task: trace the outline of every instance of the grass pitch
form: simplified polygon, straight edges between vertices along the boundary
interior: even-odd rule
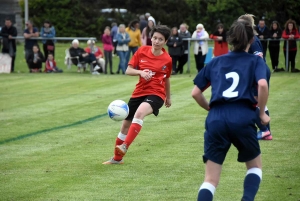
[[[128,100],[139,78],[120,75],[108,75],[92,76],[88,72],[79,74],[74,66],[70,71],[63,65],[64,51],[69,45],[57,44],[56,59],[59,65],[65,72],[61,74],[29,74],[23,57],[22,47],[18,46],[18,54],[16,64],[16,73],[0,76],[0,200],[137,200],[142,201],[155,200],[196,200],[198,189],[204,178],[204,164],[202,163],[204,123],[207,113],[196,105],[190,94],[193,85],[192,80],[196,74],[192,55],[191,74],[176,75],[171,78],[172,108],[162,108],[158,117],[150,116],[146,118],[143,128],[128,152],[124,159],[125,165],[102,165],[101,163],[113,155],[114,142],[122,123],[110,120],[106,114],[107,105],[114,99]],[[263,180],[256,198],[257,201],[300,201],[300,165],[299,136],[300,74],[283,73],[272,73],[270,94],[268,105],[272,121],[271,126],[274,141],[261,141],[263,168]],[[228,154],[224,165],[220,183],[217,189],[214,200],[219,201],[241,200],[244,176],[246,172],[244,164],[236,162],[237,152],[233,146]],[[114,72],[117,68],[118,58],[114,57]],[[284,63],[281,52],[280,63]],[[204,94],[210,98],[209,90]]]

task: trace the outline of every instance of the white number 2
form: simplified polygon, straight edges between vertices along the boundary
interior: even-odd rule
[[[235,72],[230,72],[225,75],[226,79],[232,78],[233,79],[233,83],[232,84],[227,90],[223,91],[223,96],[229,98],[237,97],[238,95],[238,91],[234,91],[238,85],[239,81],[239,75]]]

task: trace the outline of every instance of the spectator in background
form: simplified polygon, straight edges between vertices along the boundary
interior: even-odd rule
[[[177,62],[182,54],[183,54],[184,50],[182,45],[183,45],[182,39],[179,36],[177,27],[173,27],[172,30],[171,35],[167,42],[167,44],[170,57],[171,55],[172,61],[172,74],[175,75],[178,71],[177,66]]]
[[[119,32],[117,36],[117,43],[118,41],[117,47],[117,51],[119,58],[119,68],[117,72],[117,74],[119,74],[121,69],[122,71],[122,73],[125,74],[125,72],[127,69],[127,65],[126,61],[127,57],[127,54],[129,54],[129,49],[128,44],[130,41],[131,40],[129,35],[125,30],[125,26],[124,24],[120,24],[119,27]]]
[[[99,72],[104,72],[105,70],[105,60],[103,58],[103,54],[100,48],[95,45],[95,41],[93,40],[88,40],[87,43],[88,46],[85,48],[85,52],[87,53],[91,53],[94,54],[97,60],[99,65],[102,68],[97,71]]]
[[[210,35],[210,38],[215,40],[214,45],[214,56],[218,56],[229,53],[228,52],[228,44],[226,38],[227,40],[226,34],[226,30],[225,32],[223,24],[218,24],[214,33]]]
[[[151,38],[151,34],[150,33],[153,27],[156,25],[155,20],[151,15],[148,19],[148,23],[147,27],[145,27],[142,31],[142,45],[145,45],[152,46]]]
[[[48,54],[51,53],[55,56],[55,42],[57,42],[53,39],[56,35],[56,32],[54,26],[47,20],[45,20],[44,25],[41,29],[40,36],[44,38],[46,38],[42,40],[43,45],[43,49],[45,57],[46,60],[48,58]]]
[[[265,24],[265,20],[261,19],[259,22],[259,26],[258,24],[257,29],[258,38],[260,39],[263,49],[263,57],[265,60],[268,43],[268,41],[264,39],[268,39],[269,37],[269,30],[267,26]]]
[[[146,14],[145,12],[145,20],[148,21],[148,19],[151,15],[151,14],[147,12]]]
[[[269,41],[269,51],[272,65],[273,71],[274,72],[284,71],[284,69],[282,68],[278,68],[279,61],[280,43],[280,39],[282,35],[282,31],[278,22],[277,21],[273,21],[270,28],[270,38],[273,39]]]
[[[54,73],[61,73],[64,71],[60,69],[59,69],[56,64],[56,61],[54,59],[54,55],[52,53],[48,53],[48,60],[47,58],[46,63],[45,72],[49,73],[53,72]]]
[[[42,63],[45,61],[44,56],[40,50],[38,46],[39,45],[33,45],[33,48],[31,52],[29,53],[27,62],[29,65],[29,71],[30,73],[35,72],[43,72],[41,71],[42,67]]]
[[[34,45],[38,45],[38,41],[35,39],[31,39],[34,37],[39,37],[39,33],[37,28],[35,27],[33,27],[33,23],[31,21],[27,21],[26,23],[27,29],[24,30],[24,35],[23,33],[25,40],[25,60],[28,61],[28,58],[31,53],[32,53],[33,47]],[[27,63],[28,67],[29,68],[30,68],[29,63]]]
[[[284,42],[284,56],[286,61],[288,59],[288,68],[289,68],[291,62],[291,72],[299,72],[299,70],[295,68],[295,60],[297,52],[297,47],[296,40],[294,40],[299,38],[299,34],[297,29],[296,22],[293,20],[289,19],[285,24],[285,28],[283,31],[282,38],[287,39],[289,40],[285,41]],[[288,58],[285,58],[287,57],[286,52],[286,48],[287,42],[289,43],[288,50]]]
[[[140,23],[139,21],[140,26],[140,30],[144,30],[145,26],[146,28],[148,23],[145,19],[145,16],[144,15],[140,15],[139,20],[140,18]]]
[[[75,38],[72,42],[72,46],[69,50],[70,56],[75,58],[74,59],[72,59],[72,63],[76,65],[77,65],[78,69],[77,72],[81,73],[82,64],[80,63],[85,63],[92,64],[94,68],[94,70],[93,74],[100,74],[97,72],[100,68],[98,64],[97,60],[94,54],[85,52],[84,49],[80,48],[79,45],[79,41],[76,39]],[[78,57],[76,58],[74,57]],[[85,71],[85,68],[84,69]]]
[[[17,30],[12,24],[12,22],[10,18],[6,18],[5,21],[5,26],[1,29],[0,36],[4,37],[2,38],[3,42],[2,53],[6,53],[10,55],[12,60],[11,61],[11,72],[14,72],[14,65],[16,54],[16,40],[11,38],[17,36]]]
[[[117,38],[118,28],[117,23],[114,22],[110,25],[112,26],[111,31],[111,35],[113,43],[114,50],[113,52],[113,56],[116,55],[116,51],[117,41],[116,36]]]
[[[107,64],[109,63],[110,70],[110,74],[114,74],[112,68],[112,56],[113,46],[112,42],[111,33],[109,27],[106,27],[102,36],[102,40],[104,48],[105,63],[105,69],[104,73],[107,74]]]
[[[196,27],[196,29],[193,34],[192,37],[193,38],[203,40],[201,41],[195,41],[194,46],[194,53],[196,64],[196,65],[198,72],[204,67],[204,63],[206,58],[206,54],[208,53],[208,41],[205,39],[209,39],[209,35],[208,34],[205,30],[203,24],[198,24]]]
[[[130,57],[131,51],[133,56],[135,52],[136,52],[139,47],[140,46],[142,45],[141,38],[141,33],[139,27],[139,21],[135,20],[134,20],[130,22],[128,27],[124,30],[129,34],[130,38],[130,41],[128,45],[129,47],[129,53],[127,55],[126,61],[126,65],[128,64]]]
[[[187,63],[188,59],[189,52],[188,45],[188,41],[184,41],[183,39],[183,45],[184,53],[179,57],[178,64],[177,73],[179,72],[181,75],[183,72],[183,66]],[[187,38],[191,38],[191,35],[189,31],[188,30],[188,25],[186,23],[182,23],[178,32],[179,37],[182,39]]]

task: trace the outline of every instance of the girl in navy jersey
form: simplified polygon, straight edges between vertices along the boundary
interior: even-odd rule
[[[257,103],[260,108],[265,108],[268,97],[268,88],[266,70],[267,66],[261,58],[247,53],[254,36],[253,27],[245,21],[234,22],[228,33],[228,42],[232,47],[232,52],[215,58],[201,70],[194,80],[195,87],[192,91],[192,95],[196,102],[203,108],[209,112],[205,123],[204,144],[204,151],[203,160],[206,164],[205,179],[198,192],[198,201],[203,200],[208,201],[212,200],[216,188],[219,182],[223,162],[232,143],[238,149],[238,161],[246,163],[247,173],[244,182],[244,191],[242,199],[244,201],[253,200],[258,190],[262,175],[262,169],[260,149],[258,141],[256,137],[256,129],[255,125],[256,117],[255,106]],[[203,91],[211,86],[212,95],[209,104],[203,95]],[[259,115],[262,123],[265,124],[271,120],[262,109]],[[258,103],[254,97],[251,89],[256,83],[258,86]]]

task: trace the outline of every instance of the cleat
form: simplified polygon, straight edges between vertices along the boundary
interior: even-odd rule
[[[270,135],[263,138],[261,139],[264,140],[272,140],[273,138],[271,134]]]
[[[125,144],[121,144],[123,145],[117,145],[115,148],[116,151],[122,156],[124,156],[126,154],[127,150],[127,145]]]
[[[260,140],[263,138],[264,138],[271,135],[271,132],[268,130],[263,132],[261,131],[260,130],[257,134],[257,139]]]
[[[113,156],[111,159],[107,161],[102,163],[103,164],[107,165],[108,164],[124,164],[123,159],[119,161],[114,160]]]

